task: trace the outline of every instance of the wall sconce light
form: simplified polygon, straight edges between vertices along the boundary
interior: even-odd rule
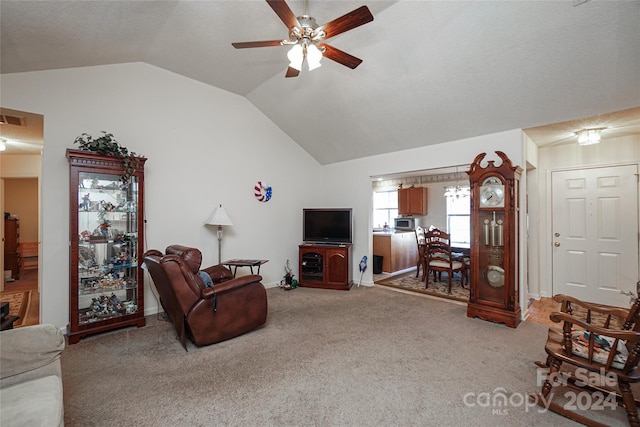
[[[582,146],[595,144],[600,143],[601,139],[601,132],[605,128],[595,128],[591,129],[584,129],[575,133],[578,135],[578,143]]]
[[[5,151],[6,149],[6,140],[2,139],[0,139],[0,152]]]

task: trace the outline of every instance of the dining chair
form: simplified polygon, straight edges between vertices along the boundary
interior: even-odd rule
[[[425,230],[423,227],[417,226],[415,232],[418,254],[416,268],[416,279],[419,275],[421,265],[422,266],[423,276],[429,274],[425,267],[426,265],[426,255],[425,234]]]
[[[441,274],[445,271],[448,275],[448,292],[451,293],[453,272],[460,272],[463,276],[464,263],[460,260],[456,260],[452,254],[449,234],[437,228],[429,229],[425,234],[426,254],[425,283],[425,289],[428,288],[428,273],[432,271],[434,283],[436,280],[436,272],[438,275],[437,281],[442,281]]]

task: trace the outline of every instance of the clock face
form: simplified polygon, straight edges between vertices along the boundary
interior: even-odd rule
[[[504,186],[499,178],[493,176],[485,179],[481,184],[479,193],[480,199],[479,207],[504,207],[504,201],[505,195]]]

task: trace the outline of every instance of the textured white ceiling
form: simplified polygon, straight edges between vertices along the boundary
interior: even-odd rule
[[[265,1],[55,1],[41,2],[1,0],[0,25],[1,73],[8,73],[140,61],[243,95],[322,164],[411,148],[517,128],[537,128],[528,134],[538,143],[563,143],[574,129],[539,128],[543,125],[569,121],[578,126],[591,116],[606,118],[607,114],[640,106],[640,1],[590,1],[575,7],[572,0],[548,1],[308,1],[308,12],[323,24],[366,3],[374,15],[374,21],[329,40],[330,44],[365,61],[354,71],[325,59],[321,68],[312,72],[304,70],[298,78],[284,79],[287,63],[285,46],[236,50],[230,42],[279,39],[288,36],[283,24]],[[637,109],[635,117],[617,118],[616,126],[637,127]],[[303,1],[288,1],[295,14],[303,13]]]

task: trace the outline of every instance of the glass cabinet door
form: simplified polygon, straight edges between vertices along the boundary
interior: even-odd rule
[[[83,171],[79,175],[80,185],[78,192],[78,252],[79,256],[78,269],[79,284],[78,293],[78,323],[82,324],[94,322],[137,312],[138,308],[137,281],[137,257],[138,237],[136,203],[138,194],[135,176],[126,188],[122,188],[118,175],[98,174]]]
[[[139,265],[142,251],[142,220],[140,213],[142,201],[141,174],[134,174],[126,185],[121,181],[119,170],[109,171],[108,166],[118,167],[121,162],[117,159],[106,158],[103,164],[85,163],[83,157],[75,157],[73,150],[69,156],[71,163],[71,178],[70,283],[70,317],[69,340],[71,345],[87,334],[133,324],[144,327],[143,297],[143,275]]]

